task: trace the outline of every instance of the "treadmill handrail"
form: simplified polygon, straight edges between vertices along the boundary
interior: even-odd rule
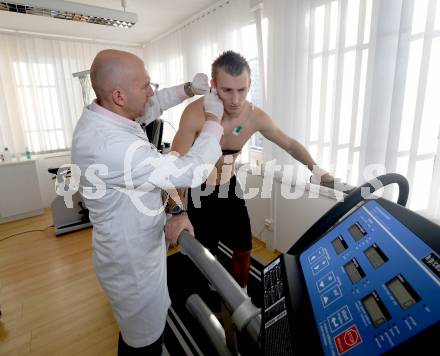
[[[304,250],[310,243],[314,241],[331,227],[336,222],[359,203],[363,200],[368,198],[374,191],[390,184],[396,183],[399,187],[399,194],[397,202],[400,205],[405,206],[407,202],[409,193],[409,185],[407,179],[402,175],[395,173],[389,173],[377,177],[363,184],[349,193],[342,202],[338,202],[331,208],[305,232],[303,236],[288,250],[287,254],[296,254],[300,251]],[[365,196],[365,188],[369,188],[369,192],[368,196]],[[377,186],[377,181],[381,182],[381,186]]]
[[[185,230],[179,235],[179,244],[183,253],[188,255],[193,262],[197,267],[213,285],[222,298],[231,309],[233,314],[241,305],[249,299],[238,284],[229,273],[211,253],[209,250],[204,247],[190,234]],[[246,316],[243,313],[235,314],[240,316],[241,320],[234,320],[236,324],[244,326],[255,343],[258,343],[260,334],[261,324],[260,314],[257,307],[253,306],[253,308],[248,305],[247,308],[249,312]]]

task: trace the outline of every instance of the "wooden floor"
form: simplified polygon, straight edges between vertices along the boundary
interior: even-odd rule
[[[48,208],[43,215],[18,221],[0,225],[0,307],[2,314],[0,321],[0,355],[116,355],[118,328],[109,305],[98,283],[92,266],[91,249],[91,228],[56,237],[53,231],[51,213]],[[270,262],[276,255],[265,249],[263,243],[255,239],[253,253],[261,260]],[[15,236],[5,239],[8,236],[31,230],[41,230]]]

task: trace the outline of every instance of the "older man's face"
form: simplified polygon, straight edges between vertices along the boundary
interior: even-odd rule
[[[127,108],[130,112],[130,117],[133,119],[144,115],[149,98],[155,94],[150,84],[150,78],[143,66],[142,66],[136,70],[134,74],[134,78],[131,85],[128,87],[127,104]]]

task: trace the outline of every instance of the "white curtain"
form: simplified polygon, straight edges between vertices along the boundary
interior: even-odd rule
[[[32,152],[45,152],[66,149],[70,148],[72,135],[75,124],[82,112],[83,104],[79,80],[73,77],[72,73],[89,69],[94,56],[101,50],[105,48],[114,48],[130,51],[142,57],[143,53],[142,47],[129,47],[106,44],[84,42],[7,34],[1,34],[0,40],[0,153],[6,146],[12,154],[21,155],[27,146]]]
[[[216,6],[202,13],[191,21],[175,31],[156,40],[146,45],[145,51],[146,65],[153,81],[160,83],[161,87],[171,86],[181,82],[190,81],[197,72],[204,72],[210,77],[212,61],[226,50],[233,50],[239,52],[247,58],[255,56],[257,51],[255,37],[250,44],[247,40],[247,27],[253,18],[250,12],[249,1],[237,0],[229,0],[220,3]],[[164,140],[171,141],[178,124],[183,107],[182,105],[164,113],[163,117],[166,122],[173,126],[173,130],[165,126]]]
[[[266,110],[281,129],[288,134],[304,144],[306,140],[306,124],[305,105],[306,101],[305,82],[305,70],[307,38],[305,32],[305,18],[308,8],[306,0],[301,3],[297,1],[268,1],[264,3],[264,15],[268,20],[268,35],[265,51],[267,55],[267,103]],[[287,153],[268,141],[264,141],[265,161],[276,159],[278,163],[289,164],[296,163]],[[300,9],[301,4],[306,9]]]
[[[268,110],[281,128],[305,144],[320,164],[348,183],[356,185],[383,171],[401,173],[409,179],[411,192],[409,207],[435,218],[440,218],[440,170],[439,163],[440,147],[438,138],[440,125],[440,0],[264,0],[264,12],[269,22],[268,64]],[[291,159],[271,144],[263,151],[283,164]]]

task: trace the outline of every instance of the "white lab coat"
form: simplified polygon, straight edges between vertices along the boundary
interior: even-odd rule
[[[154,96],[150,97],[148,108],[143,116],[136,119],[140,124],[148,125],[149,124],[161,116],[164,110],[166,110],[179,104],[183,100],[176,94],[181,87],[181,85],[173,87],[167,88],[156,91]]]
[[[201,133],[188,153],[182,157],[163,156],[151,145],[139,147],[134,155],[132,168],[124,167],[125,154],[134,141],[148,143],[148,139],[137,122],[129,126],[123,121],[112,120],[85,108],[75,130],[72,145],[72,163],[78,165],[81,170],[80,190],[90,214],[90,219],[93,225],[93,260],[97,276],[111,303],[125,342],[134,347],[146,346],[157,340],[164,330],[167,311],[170,304],[166,280],[166,245],[163,229],[167,218],[164,212],[152,216],[144,215],[130,198],[137,195],[142,206],[151,209],[159,209],[162,205],[161,190],[176,187],[198,186],[209,175],[209,170],[197,172],[198,179],[194,182],[193,174],[199,164],[214,164],[221,155],[221,148],[215,137],[207,133]],[[100,164],[104,167],[100,174],[96,174],[104,184],[99,185],[99,180],[89,180],[83,175],[87,168],[94,164]],[[187,171],[175,177],[166,176],[176,168],[181,169],[190,167]],[[154,164],[138,165],[146,158],[156,158]],[[124,177],[131,173],[132,187],[126,185]],[[93,199],[85,192],[91,188],[89,192],[102,196],[98,199]],[[144,192],[135,192],[143,186]]]

